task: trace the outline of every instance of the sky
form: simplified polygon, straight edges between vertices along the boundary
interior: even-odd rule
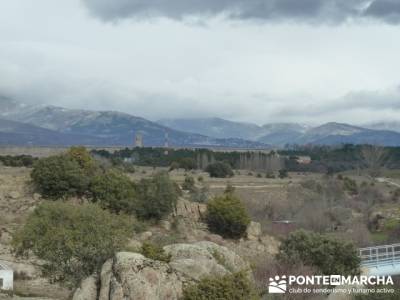
[[[359,124],[400,119],[400,0],[65,0],[13,0],[0,2],[0,95],[28,103],[49,104],[71,108],[120,111],[154,120],[165,118],[216,117],[261,124],[273,122],[297,122],[315,124],[333,121]]]

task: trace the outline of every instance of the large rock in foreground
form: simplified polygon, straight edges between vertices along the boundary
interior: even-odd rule
[[[171,255],[171,263],[166,263],[149,259],[138,253],[122,252],[116,254],[114,258],[106,262],[103,266],[99,279],[100,285],[98,297],[99,300],[176,300],[181,298],[183,293],[183,288],[186,284],[195,282],[204,276],[215,275],[223,275],[248,269],[249,267],[238,255],[226,248],[211,242],[200,242],[192,244],[175,244],[164,247],[165,251]],[[84,283],[76,293],[85,294]],[[88,285],[91,289],[93,285]]]

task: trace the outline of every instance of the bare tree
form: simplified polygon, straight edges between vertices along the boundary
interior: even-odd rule
[[[387,150],[383,147],[376,145],[366,145],[362,147],[361,152],[363,159],[366,164],[368,168],[368,172],[371,177],[377,177],[381,174],[381,170],[384,165],[388,155]]]

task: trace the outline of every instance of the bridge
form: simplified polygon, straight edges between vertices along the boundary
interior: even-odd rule
[[[400,275],[400,243],[398,244],[386,245],[363,248],[359,249],[359,254],[361,261],[361,268],[366,274],[370,275],[383,276],[396,275]]]

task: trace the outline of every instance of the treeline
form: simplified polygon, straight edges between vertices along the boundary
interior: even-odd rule
[[[29,155],[21,155],[13,156],[7,155],[5,156],[0,156],[0,163],[4,165],[4,166],[15,167],[32,167],[34,163],[34,162],[38,160],[38,158],[35,158]]]
[[[168,149],[168,151],[164,148],[127,148],[113,152],[105,150],[91,150],[92,155],[98,156],[109,159],[115,165],[122,165],[131,163],[140,166],[164,167],[181,168],[188,170],[195,169],[204,169],[216,162],[222,162],[235,169],[247,169],[263,171],[276,171],[284,169],[284,159],[274,151],[269,152],[251,151],[244,152],[234,151],[229,152],[215,151],[207,149]]]
[[[346,144],[339,146],[298,146],[288,149],[278,151],[279,154],[286,157],[286,168],[290,171],[305,171],[330,173],[339,172],[347,170],[363,169],[371,167],[372,163],[376,167],[384,167],[390,169],[400,169],[400,147],[383,147],[371,145],[358,145]],[[301,164],[296,161],[301,156],[309,156],[312,160],[311,164]]]

